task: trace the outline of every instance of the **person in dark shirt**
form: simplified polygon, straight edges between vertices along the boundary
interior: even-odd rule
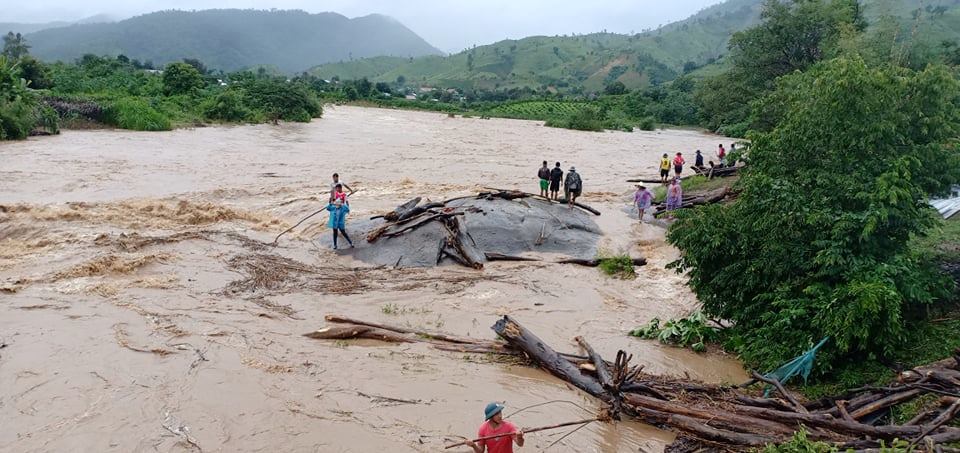
[[[560,162],[556,162],[555,167],[551,170],[550,175],[550,197],[554,200],[558,200],[558,196],[560,188],[564,173],[560,167],[561,166]]]
[[[695,166],[698,168],[703,168],[704,164],[703,157],[700,150],[696,150],[695,161]]]
[[[542,161],[542,167],[539,168],[538,173],[540,191],[540,195],[543,197],[548,198],[548,190],[550,178],[551,171],[548,167],[547,161]]]

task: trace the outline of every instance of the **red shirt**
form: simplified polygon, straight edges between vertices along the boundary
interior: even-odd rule
[[[682,166],[685,162],[685,160],[680,156],[676,156],[673,161],[673,164],[676,166]]]
[[[488,420],[481,425],[478,431],[478,437],[483,437],[503,434],[505,435],[500,437],[479,441],[477,445],[486,446],[487,453],[513,453],[513,438],[512,434],[520,431],[514,425],[508,421],[502,421],[498,427],[494,428],[492,423]]]

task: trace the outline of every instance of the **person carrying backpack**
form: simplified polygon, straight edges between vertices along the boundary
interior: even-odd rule
[[[577,198],[582,194],[582,181],[580,176],[576,171],[576,167],[571,166],[567,174],[565,185],[566,198],[570,209],[573,208]]]

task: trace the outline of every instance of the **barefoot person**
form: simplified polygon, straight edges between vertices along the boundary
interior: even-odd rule
[[[571,166],[567,174],[565,182],[565,191],[568,205],[571,210],[573,208],[577,198],[582,194],[582,181],[580,176],[576,171],[576,167]]]
[[[634,202],[638,210],[638,219],[642,222],[646,210],[651,206],[653,197],[651,192],[647,190],[643,185],[636,185],[637,189],[634,196]]]
[[[352,196],[354,190],[348,185],[343,181],[341,181],[338,173],[334,173],[332,176],[332,182],[330,185],[330,194],[328,202],[331,203],[334,201],[334,194],[337,185],[341,185],[344,188],[349,191]]]
[[[555,167],[551,170],[550,175],[550,186],[551,198],[554,200],[558,200],[558,195],[561,183],[563,179],[564,172],[562,171],[560,162],[556,162]]]
[[[477,453],[513,453],[513,442],[520,448],[524,445],[524,433],[509,421],[503,420],[502,413],[503,405],[496,403],[489,403],[485,409],[485,421],[480,427],[478,431],[478,438],[485,438],[493,436],[498,436],[492,438],[466,443]]]
[[[719,160],[720,164],[719,167],[724,167],[726,163],[726,151],[723,145],[724,144],[719,144],[719,148],[717,152],[717,156]]]
[[[551,175],[551,171],[546,160],[542,162],[542,167],[539,168],[538,173],[540,191],[540,195],[545,198],[549,198],[548,188],[550,183]]]
[[[346,217],[349,212],[349,206],[340,199],[338,198],[328,205],[326,210],[330,212],[329,216],[328,227],[333,231],[333,248],[334,250],[338,249],[338,233],[343,235],[352,249],[354,246],[345,229],[345,223]]]

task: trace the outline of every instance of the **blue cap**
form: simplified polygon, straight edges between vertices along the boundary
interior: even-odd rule
[[[491,402],[486,407],[484,411],[485,413],[485,420],[488,420],[498,413],[500,413],[504,407],[502,404]]]

